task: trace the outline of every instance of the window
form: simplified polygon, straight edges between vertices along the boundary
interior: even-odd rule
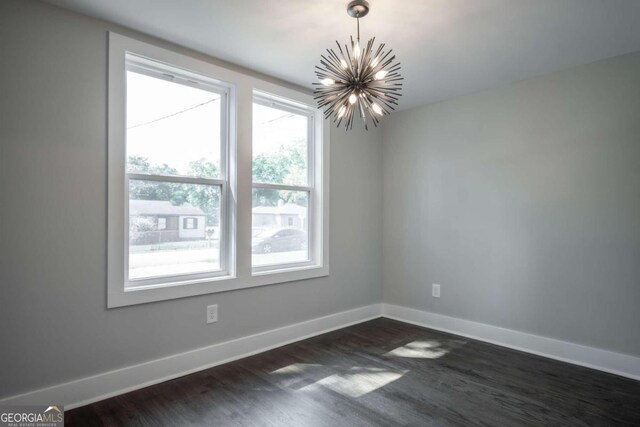
[[[183,221],[184,226],[183,224],[184,229],[197,229],[198,227],[198,219],[196,218],[184,218]],[[204,239],[205,235],[203,232],[202,236]]]
[[[126,175],[129,205],[128,250],[128,276],[124,286],[133,287],[155,285],[170,281],[217,276],[226,272],[224,232],[219,239],[209,240],[201,223],[224,230],[224,212],[226,188],[228,184],[224,154],[226,145],[227,90],[204,76],[185,73],[176,68],[133,55],[126,54]],[[149,226],[152,218],[160,213],[168,218],[178,218],[183,225],[172,233],[159,233]]]
[[[252,213],[253,229],[263,227],[264,231],[252,238],[252,265],[256,271],[265,271],[269,269],[300,265],[314,262],[313,243],[314,233],[310,205],[315,197],[313,180],[314,164],[313,160],[314,146],[314,109],[292,104],[278,98],[257,93],[254,97],[252,134],[253,154],[252,170],[253,182]]]
[[[109,33],[108,188],[108,308],[305,279],[328,275],[329,200],[328,195],[328,126],[310,95],[129,38]]]

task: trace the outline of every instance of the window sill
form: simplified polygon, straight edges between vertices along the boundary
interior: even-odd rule
[[[121,292],[109,292],[107,308],[114,308],[193,296],[212,294],[256,287],[304,280],[329,276],[329,265],[320,266],[316,265],[305,265],[305,266],[285,268],[284,269],[254,272],[251,277],[242,277],[224,276],[173,283],[169,285],[154,285],[125,289],[123,285]]]

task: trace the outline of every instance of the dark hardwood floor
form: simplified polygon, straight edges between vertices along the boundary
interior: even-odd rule
[[[66,426],[416,426],[480,425],[485,426],[589,426],[640,425],[640,382],[464,338],[381,318],[309,339],[270,351],[66,412]]]

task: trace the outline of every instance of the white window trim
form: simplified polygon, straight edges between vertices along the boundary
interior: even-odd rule
[[[294,104],[309,106],[316,104],[311,94],[282,86],[242,73],[113,33],[109,33],[108,140],[108,160],[107,303],[108,308],[235,290],[320,277],[329,275],[329,161],[330,157],[329,122],[324,119],[320,110],[315,110],[314,122],[323,124],[315,127],[315,142],[314,153],[317,172],[314,177],[316,199],[315,210],[320,217],[315,222],[315,250],[317,255],[314,264],[282,267],[253,273],[251,263],[252,185],[252,112],[254,91],[273,95]],[[227,210],[229,259],[225,274],[217,277],[195,278],[125,290],[125,228],[126,224],[125,175],[125,56],[127,52],[212,78],[228,87],[229,121],[229,146],[226,154],[228,169]]]
[[[125,287],[127,291],[140,290],[152,287],[165,286],[175,281],[187,282],[201,279],[233,276],[235,258],[232,255],[229,247],[230,241],[227,231],[231,229],[228,225],[233,223],[231,215],[232,202],[229,197],[228,184],[229,160],[227,155],[231,137],[228,122],[229,102],[233,85],[220,82],[213,78],[209,79],[202,78],[202,74],[196,74],[186,70],[181,70],[174,66],[159,68],[156,62],[131,52],[125,52],[125,70],[139,73],[152,77],[171,81],[209,91],[220,95],[221,113],[220,139],[221,143],[220,174],[219,178],[208,178],[134,173],[126,171],[126,151],[120,158],[125,162],[123,166],[125,175],[124,196],[125,222],[129,216],[128,208],[129,190],[129,184],[131,180],[179,183],[216,186],[220,188],[221,204],[220,227],[221,231],[220,248],[220,268],[214,271],[177,275],[169,275],[153,276],[135,279],[129,277],[128,251],[129,227],[125,226],[124,233],[124,255]],[[124,115],[126,99],[119,100],[123,107],[118,116],[112,119],[118,121],[122,120],[123,132],[126,118]],[[125,149],[124,142],[119,146],[114,143],[114,147]],[[167,72],[173,73],[170,77]],[[184,227],[180,223],[178,227]]]
[[[279,263],[256,266],[252,268],[254,275],[268,274],[274,271],[284,271],[311,266],[322,263],[321,245],[317,245],[318,236],[320,236],[322,230],[316,227],[316,218],[321,218],[322,214],[316,210],[322,204],[316,190],[317,183],[315,179],[315,171],[318,166],[315,160],[317,156],[315,150],[316,145],[315,124],[315,113],[316,109],[294,103],[276,96],[259,91],[254,91],[254,103],[309,117],[308,126],[307,165],[308,171],[306,185],[291,185],[256,182],[252,182],[252,189],[257,188],[308,192],[308,224],[312,227],[308,228],[308,260],[289,263]]]

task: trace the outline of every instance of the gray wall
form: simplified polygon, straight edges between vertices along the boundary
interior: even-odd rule
[[[438,313],[639,356],[640,352],[640,53],[623,56],[393,115],[383,123],[384,202],[383,215],[384,301]],[[431,283],[442,284],[442,298],[431,298]]]
[[[107,29],[151,41],[135,33],[40,3],[28,1],[2,0],[0,6],[1,93],[0,98],[0,286],[0,397],[78,378],[337,312],[381,301],[382,156],[381,132],[357,132],[331,131],[331,277],[109,310],[106,310],[106,94]],[[205,305],[217,302],[221,319],[214,325],[204,324]]]

